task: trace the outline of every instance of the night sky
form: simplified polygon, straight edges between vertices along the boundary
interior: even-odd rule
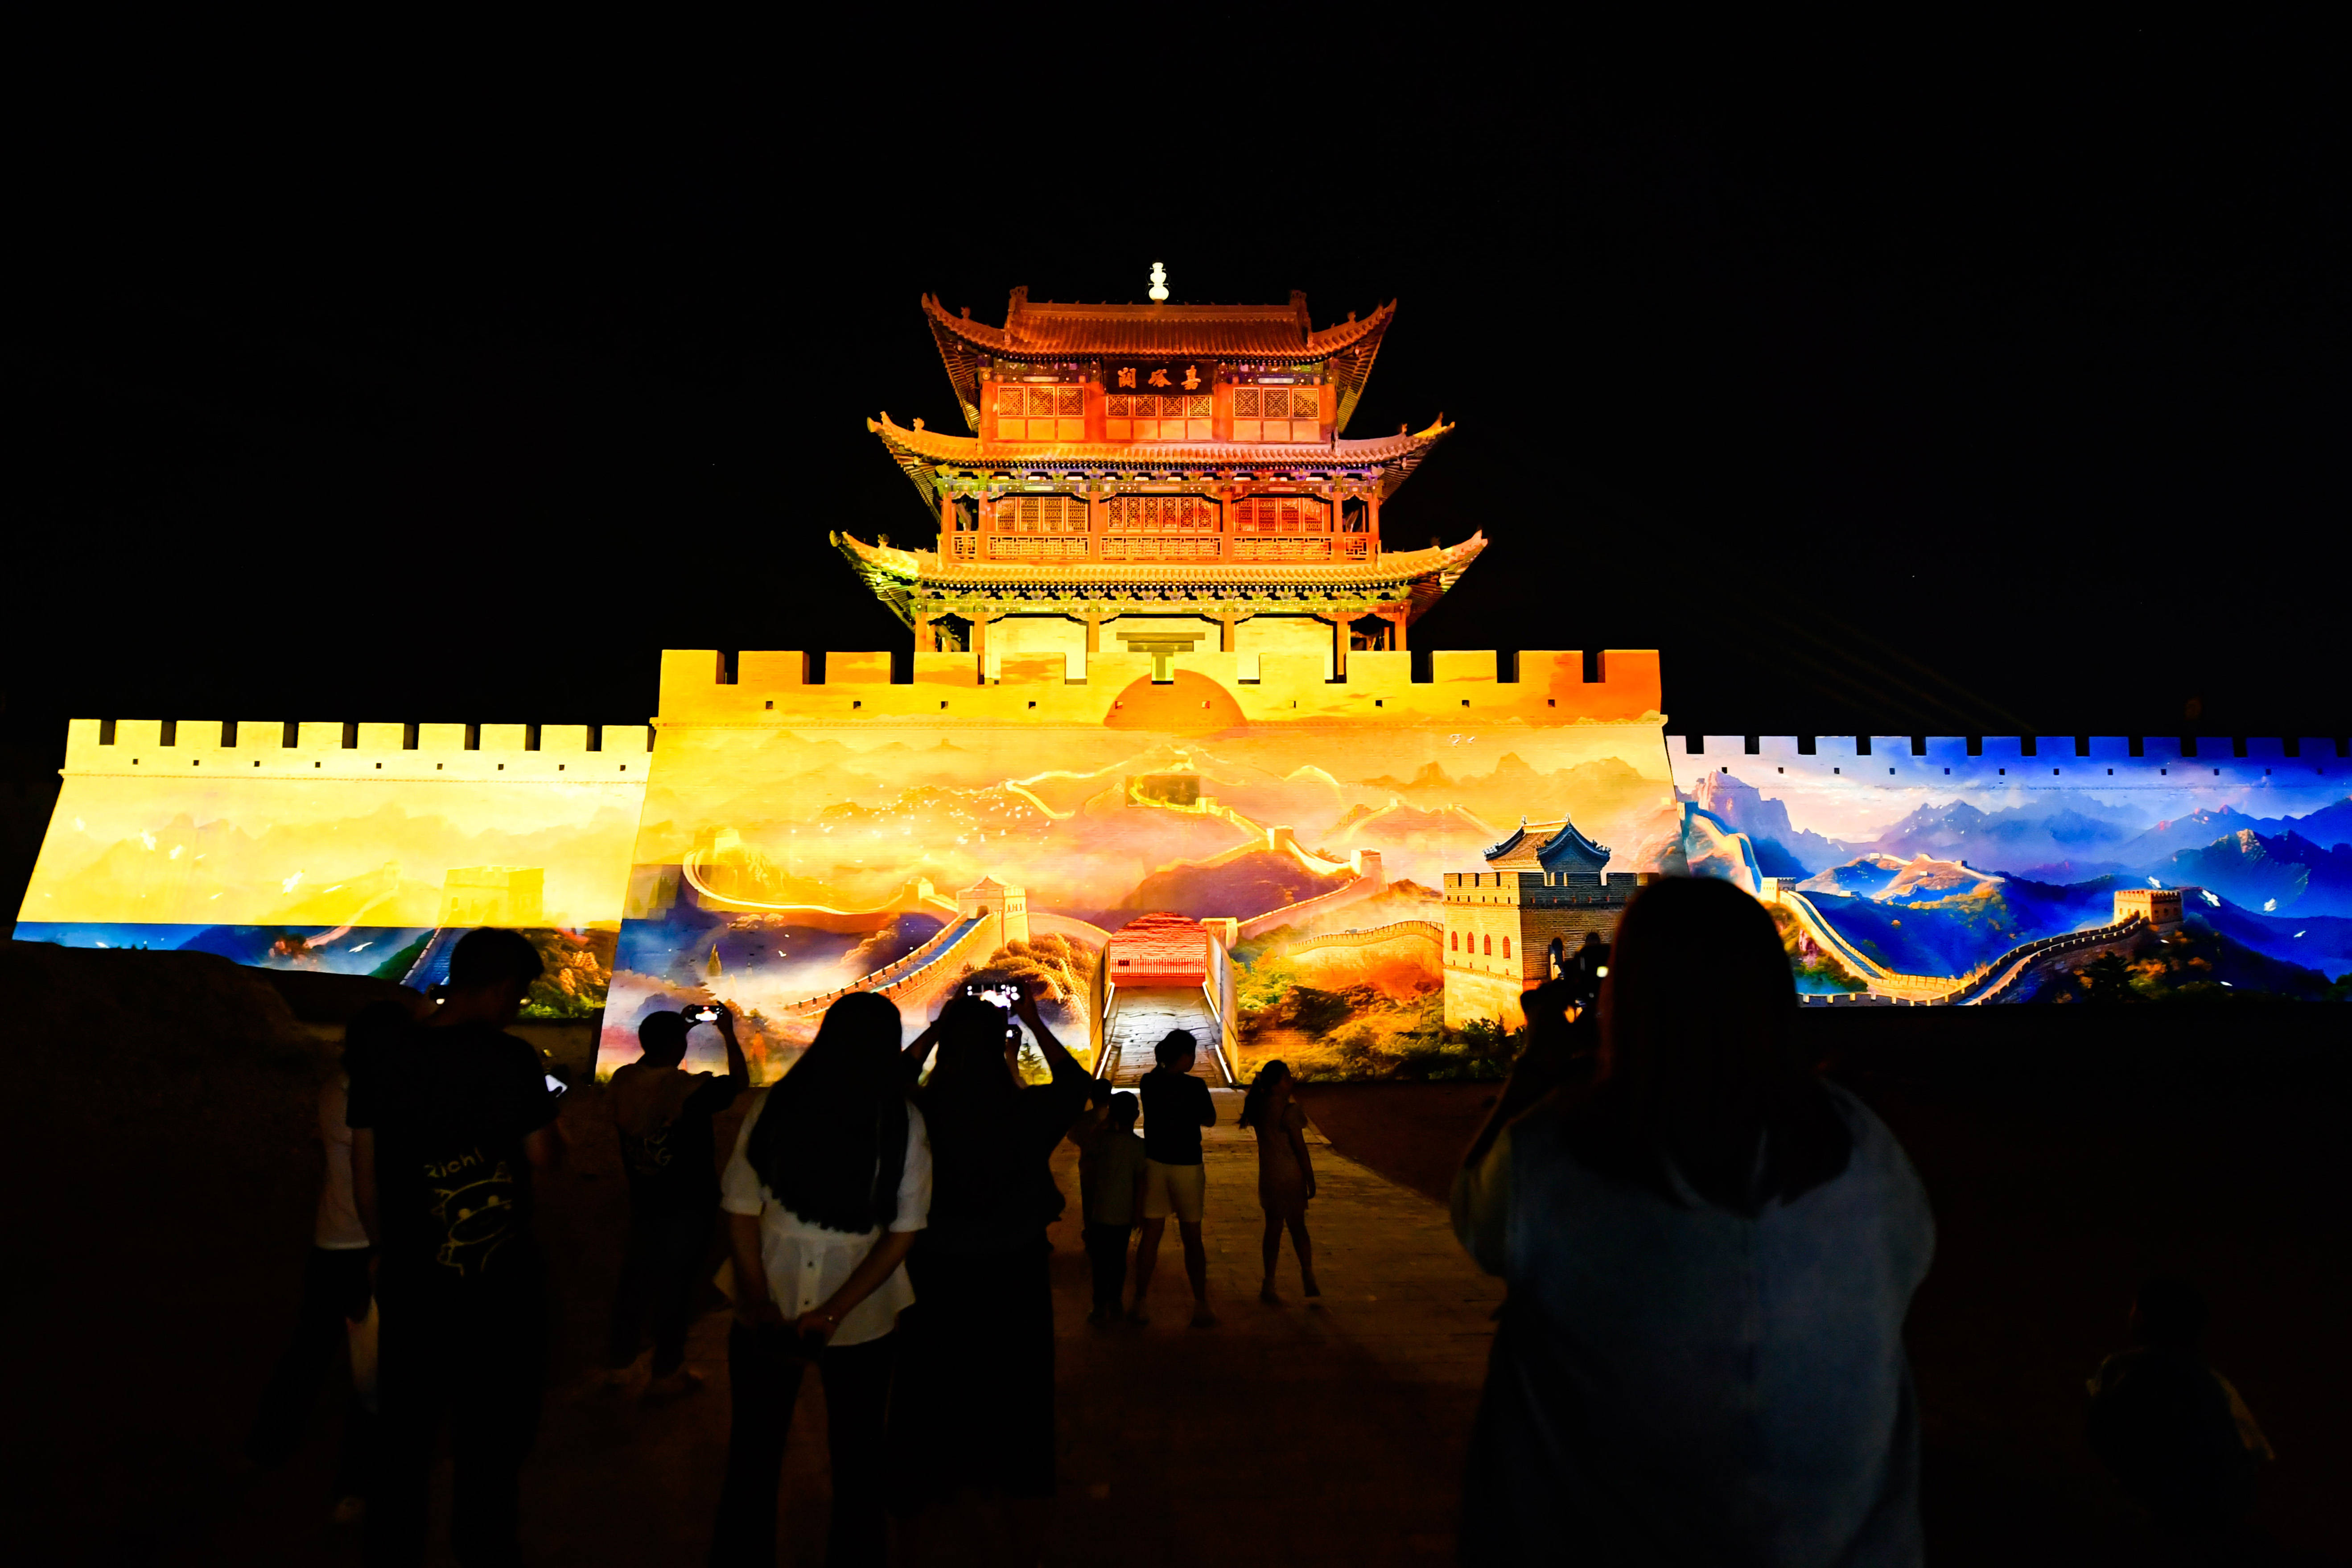
[[[1180,300],[1279,300],[1303,288],[1318,322],[1402,300],[1350,436],[1447,417],[1461,426],[1383,515],[1396,545],[1486,530],[1491,548],[1413,637],[1416,647],[1660,647],[1673,728],[1723,732],[2344,733],[2352,722],[2343,687],[2347,248],[2341,101],[2308,42],[2128,36],[2021,72],[2004,63],[1712,69],[1655,93],[1625,89],[1610,64],[1422,67],[1401,44],[1330,99],[1305,58],[1253,66],[1293,83],[1244,114],[1232,91],[1097,92],[1077,59],[1066,87],[1027,96],[947,90],[948,56],[875,76],[852,113],[812,62],[668,113],[609,81],[544,107],[486,89],[342,102],[339,91],[86,104],[45,136],[16,241],[40,263],[15,310],[22,341],[5,723],[19,771],[52,768],[67,715],[621,722],[652,713],[660,647],[895,648],[907,637],[824,546],[828,529],[926,536],[919,500],[861,422],[877,409],[962,431],[918,295],[998,321],[1013,284],[1041,300],[1139,300],[1159,258]]]

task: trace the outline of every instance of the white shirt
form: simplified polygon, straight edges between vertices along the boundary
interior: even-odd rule
[[[775,1201],[753,1172],[745,1152],[770,1093],[761,1090],[746,1115],[721,1179],[721,1205],[728,1213],[758,1216],[761,1221],[761,1256],[772,1298],[788,1321],[820,1307],[837,1291],[884,1234],[880,1228],[852,1234],[814,1225]],[[908,1105],[906,1152],[891,1232],[908,1232],[925,1229],[931,1194],[931,1160],[926,1126],[919,1110]],[[916,1299],[903,1263],[870,1295],[845,1316],[828,1342],[845,1347],[876,1340],[894,1331],[898,1314]]]
[[[323,1250],[358,1250],[371,1246],[356,1206],[353,1182],[353,1134],[346,1121],[349,1077],[339,1072],[321,1087],[319,1108],[319,1126],[325,1151],[325,1177],[320,1190],[314,1231],[314,1246]]]

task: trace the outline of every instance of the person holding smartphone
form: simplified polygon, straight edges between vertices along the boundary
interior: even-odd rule
[[[964,1487],[1011,1500],[1010,1521],[1018,1546],[1040,1544],[1055,1481],[1054,1315],[1047,1230],[1060,1198],[1048,1196],[1050,1156],[1085,1109],[1093,1080],[1046,1026],[1033,990],[1016,982],[1010,1013],[1035,1041],[1053,1076],[1047,1084],[1024,1086],[1003,1049],[1008,1011],[989,994],[963,994],[950,1000],[935,1025],[937,1064],[915,1098],[929,1129],[937,1173],[929,1222],[913,1259],[920,1303],[908,1318],[908,1346],[891,1410],[895,1510],[911,1519]],[[933,1514],[918,1530],[936,1527]]]
[[[608,1089],[631,1196],[629,1231],[609,1330],[607,1388],[618,1390],[629,1382],[648,1317],[653,1323],[654,1350],[646,1397],[658,1400],[692,1393],[703,1384],[701,1375],[684,1365],[684,1349],[697,1293],[706,1274],[720,1201],[712,1121],[749,1087],[749,1069],[728,1008],[707,1005],[679,1012],[651,1013],[640,1025],[641,1058],[615,1070]],[[726,1047],[727,1074],[687,1073],[682,1066],[692,1027],[715,1025]]]
[[[802,1375],[813,1363],[824,1383],[834,1495],[826,1563],[836,1565],[880,1563],[885,1556],[884,1446],[900,1311],[915,1300],[904,1264],[931,1205],[931,1152],[923,1114],[908,1102],[899,1071],[900,1018],[896,1005],[874,993],[852,993],[828,1008],[815,1038],[785,1077],[759,1099],[746,1117],[722,1182],[737,1287],[736,1319],[729,1341],[731,1436],[710,1561],[719,1564],[774,1564],[779,1477]]]

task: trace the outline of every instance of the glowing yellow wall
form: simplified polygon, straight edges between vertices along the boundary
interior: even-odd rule
[[[1433,681],[1412,682],[1409,653],[1350,653],[1345,680],[1327,680],[1324,653],[1175,655],[1171,679],[1154,682],[1150,655],[1004,652],[1000,680],[983,685],[971,653],[916,654],[911,683],[892,684],[887,654],[832,654],[817,685],[802,653],[742,653],[735,683],[720,684],[715,651],[665,655],[656,754],[608,1007],[603,1060],[625,1059],[645,1013],[708,998],[760,1016],[759,1036],[773,1047],[805,1038],[826,997],[878,973],[905,1010],[933,1010],[943,992],[902,976],[950,946],[935,978],[986,963],[1003,944],[981,933],[957,946],[956,895],[987,877],[1024,895],[1033,934],[1097,949],[1107,931],[1152,908],[1229,924],[1246,946],[1299,933],[1433,917],[1444,873],[1470,868],[1522,818],[1571,817],[1628,871],[1652,868],[1680,841],[1653,652],[1611,650],[1601,662],[1609,679],[1585,683],[1581,652],[1523,652],[1515,681],[1499,680],[1494,654],[1434,653]],[[1383,966],[1381,984],[1409,1012],[1443,984],[1434,953]],[[1071,1027],[1086,1027],[1082,979],[1068,997]]]
[[[650,762],[646,725],[605,727],[601,751],[589,752],[586,726],[546,726],[530,751],[525,725],[479,725],[479,749],[466,749],[467,725],[423,724],[410,751],[402,724],[359,724],[350,738],[342,722],[302,723],[290,748],[281,721],[242,722],[230,747],[217,721],[179,721],[168,746],[157,721],[120,721],[108,745],[98,720],[71,722],[61,793],[19,919],[38,926],[87,924],[433,927],[442,922],[453,871],[472,911],[485,908],[484,872],[498,867],[519,925],[575,927],[616,923]],[[536,910],[512,901],[525,889],[536,891]]]

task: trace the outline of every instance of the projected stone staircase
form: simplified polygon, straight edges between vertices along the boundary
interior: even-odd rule
[[[1217,1047],[1222,1027],[1199,988],[1170,987],[1123,988],[1115,998],[1112,1013],[1105,1023],[1103,1056],[1096,1072],[1119,1088],[1133,1088],[1156,1064],[1155,1047],[1171,1029],[1188,1029],[1199,1043],[1192,1072],[1213,1088],[1234,1088]]]

